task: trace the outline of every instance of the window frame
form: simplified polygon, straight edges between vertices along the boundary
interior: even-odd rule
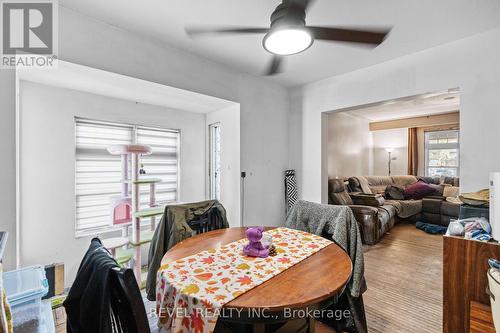
[[[429,168],[456,169],[456,177],[460,177],[460,130],[456,128],[451,129],[433,130],[424,131],[424,145],[425,159],[424,164],[425,172],[425,176],[430,176]],[[429,166],[429,150],[437,150],[439,149],[457,149],[457,159],[458,163],[457,166]],[[456,143],[433,144],[429,144],[428,134],[432,133],[436,133],[439,132],[456,132],[458,138]]]
[[[221,182],[221,161],[219,160],[219,172],[215,177],[216,167],[216,162],[214,154],[215,147],[215,143],[214,138],[216,132],[218,132],[219,141],[219,145],[221,145],[220,141],[221,139],[221,123],[219,122],[208,125],[209,131],[209,193],[210,199],[215,200],[220,200],[221,185],[220,180]],[[221,153],[219,150],[219,158],[220,160]],[[218,188],[218,196],[217,193],[217,186]],[[217,179],[218,181],[218,187],[217,184]]]
[[[136,143],[138,139],[137,132],[138,128],[177,133],[178,135],[177,152],[177,170],[176,193],[176,201],[180,201],[181,191],[181,185],[180,187],[181,177],[182,141],[182,129],[166,128],[159,126],[152,126],[139,123],[134,124],[126,122],[112,121],[102,120],[75,116],[73,121],[74,123],[74,154],[73,159],[74,163],[73,167],[74,181],[74,238],[76,239],[124,230],[124,226],[114,226],[110,224],[101,227],[78,229],[77,210],[77,192],[76,187],[77,173],[76,169],[77,155],[77,129],[78,123],[90,123],[104,125],[126,127],[130,127],[132,131],[132,144]],[[149,228],[150,224],[148,220],[145,219],[141,221],[141,228]]]

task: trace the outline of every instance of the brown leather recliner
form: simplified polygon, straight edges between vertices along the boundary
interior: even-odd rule
[[[329,204],[338,205],[346,205],[351,208],[358,223],[362,237],[363,243],[370,245],[376,244],[382,237],[395,223],[395,209],[391,206],[383,206],[384,201],[382,197],[369,196],[363,197],[354,197],[355,203],[348,193],[342,179],[330,179],[328,183],[329,189]],[[369,205],[362,205],[366,200],[370,201]]]

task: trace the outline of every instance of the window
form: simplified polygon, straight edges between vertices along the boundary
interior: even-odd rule
[[[448,130],[446,131],[439,131],[425,132],[425,152],[426,176],[443,176],[458,177],[459,173],[459,130]]]
[[[162,182],[156,185],[156,201],[161,204],[178,201],[179,165],[179,157],[180,135],[179,131],[154,128],[132,125],[93,121],[76,118],[75,123],[76,144],[75,151],[75,174],[76,218],[75,233],[76,237],[112,230],[110,214],[110,197],[120,195],[121,175],[121,168],[120,157],[111,155],[107,151],[107,146],[114,144],[126,144],[135,143],[146,144],[152,147],[153,154],[142,157],[141,162],[148,176],[161,178]],[[141,186],[141,207],[147,207],[149,200],[149,188]],[[142,219],[142,223],[148,223],[148,219]]]
[[[221,155],[221,146],[220,127],[220,123],[216,123],[209,126],[210,140],[210,159],[209,163],[210,189],[210,199],[220,200],[220,189]]]

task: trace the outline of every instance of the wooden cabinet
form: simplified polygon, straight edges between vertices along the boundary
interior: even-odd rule
[[[486,330],[477,330],[487,326],[488,318],[487,312],[490,305],[489,297],[486,293],[488,264],[487,259],[492,258],[500,259],[500,244],[491,242],[487,243],[450,236],[444,236],[443,247],[443,333],[490,332]]]

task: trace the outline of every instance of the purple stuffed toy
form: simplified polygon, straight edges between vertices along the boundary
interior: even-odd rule
[[[246,235],[250,243],[246,245],[243,250],[244,254],[248,256],[265,258],[269,256],[269,248],[264,247],[261,242],[262,237],[264,229],[263,227],[251,227],[246,230]]]

